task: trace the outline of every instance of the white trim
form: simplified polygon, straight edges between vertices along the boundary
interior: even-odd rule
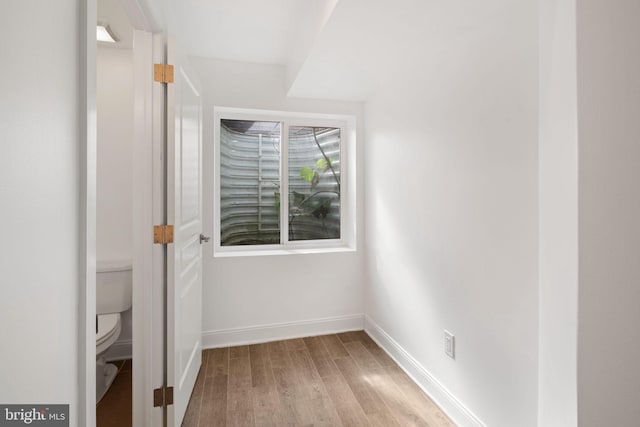
[[[278,121],[283,118],[292,119],[303,119],[305,123],[312,119],[319,120],[323,122],[328,121],[334,121],[343,122],[352,119],[356,120],[354,115],[303,112],[293,111],[271,110],[243,108],[219,106],[214,106],[214,112],[224,113],[225,117],[252,120]]]
[[[145,339],[150,352],[147,360],[150,377],[148,381],[149,387],[143,392],[147,402],[153,402],[150,391],[163,386],[164,382],[165,363],[164,359],[165,347],[165,289],[166,283],[165,266],[166,250],[165,245],[152,245],[152,276],[146,296],[148,305],[145,321],[148,327]],[[152,224],[166,224],[166,196],[165,192],[166,178],[164,163],[166,151],[165,144],[167,123],[167,117],[165,113],[166,103],[166,85],[151,82],[152,88],[152,188]],[[152,37],[152,63],[166,63],[166,41],[164,33],[154,33]],[[151,427],[163,425],[163,408],[154,406],[150,403],[145,406],[146,426]]]
[[[96,426],[96,343],[95,339],[96,309],[96,188],[97,152],[96,59],[95,25],[97,18],[97,0],[89,0],[81,3],[79,19],[79,74],[80,78],[79,103],[79,163],[80,187],[78,196],[80,225],[79,226],[79,250],[78,329],[78,373],[77,425]]]
[[[152,389],[152,321],[153,246],[152,241],[153,210],[153,83],[150,77],[153,67],[152,55],[153,41],[151,33],[141,30],[134,30],[133,66],[134,78],[134,144],[132,152],[134,168],[133,173],[133,192],[138,196],[133,199],[133,284],[132,336],[128,349],[123,349],[125,341],[116,342],[113,350],[109,349],[108,358],[113,354],[121,358],[127,354],[133,359],[136,367],[132,375],[132,407],[133,424],[137,426],[150,426],[151,393],[145,392]]]
[[[285,122],[284,118],[280,118],[280,133],[281,131],[280,160],[279,168],[280,174],[280,186],[279,190],[280,194],[280,244],[274,247],[281,249],[289,244],[289,124]],[[214,203],[218,203],[219,209],[214,211],[218,214],[218,218],[214,224],[216,228],[216,236],[220,237],[221,231],[221,207],[222,205],[220,192],[214,200]],[[214,246],[214,257],[216,253],[224,253],[224,249],[219,246]],[[219,153],[221,149],[221,141],[220,138],[214,141]],[[222,169],[222,165],[217,162],[215,166],[219,177]],[[222,122],[216,119],[215,124],[219,131]],[[245,249],[241,247],[227,248],[230,249]],[[259,252],[261,248],[257,248],[253,252]],[[218,182],[221,183],[221,177]],[[220,155],[217,160],[221,159]],[[217,135],[220,136],[220,131]]]
[[[182,93],[176,86],[180,85],[180,76],[174,83],[165,85],[165,130],[164,141],[165,159],[164,159],[165,223],[181,226],[181,194],[181,182],[177,181],[181,178],[181,164],[176,163],[182,159],[175,157],[181,155],[181,148],[178,144],[182,142],[176,134],[176,129],[180,129],[182,118],[177,116],[182,106],[180,97]],[[178,229],[178,236],[174,235],[174,244],[165,245],[165,263],[166,273],[163,296],[164,338],[164,363],[163,386],[174,387],[174,392],[182,390],[175,372],[180,372],[180,355],[177,348],[180,342],[176,334],[176,330],[181,331],[180,326],[175,323],[180,319],[176,316],[176,285],[180,285],[181,261],[176,258],[180,253],[176,246],[181,242],[180,229]],[[174,68],[180,68],[181,58],[177,55],[175,38],[169,35],[165,40],[165,63],[174,65]],[[177,397],[174,393],[174,404],[167,406],[165,422],[167,426],[178,426],[182,420],[177,420]],[[163,358],[159,353],[156,358]],[[175,123],[178,118],[181,123]]]
[[[349,246],[323,245],[319,245],[313,248],[294,248],[270,247],[267,249],[263,249],[234,251],[214,253],[214,257],[218,258],[231,257],[254,256],[288,255],[312,254],[323,253],[323,254],[330,253],[355,252],[355,248]]]
[[[120,340],[115,342],[107,351],[104,359],[108,362],[130,359],[132,359],[132,348],[133,342],[132,338],[127,340]]]
[[[407,374],[454,422],[457,425],[461,427],[486,427],[486,425],[470,410],[449,391],[413,357],[388,334],[369,317],[364,315],[364,329],[367,333]]]
[[[301,321],[259,325],[254,326],[213,331],[204,331],[202,335],[203,348],[214,348],[261,343],[265,342],[321,335],[351,331],[362,330],[364,325],[364,314],[351,315]]]

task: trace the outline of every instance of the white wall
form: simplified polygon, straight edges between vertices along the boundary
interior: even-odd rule
[[[640,418],[640,328],[640,265],[638,258],[640,251],[640,87],[640,2],[631,0],[606,1],[600,0],[584,0],[577,3],[579,164],[579,251],[579,315],[578,350],[578,418],[580,426],[635,426]]]
[[[449,40],[445,49],[429,59],[432,66],[416,69],[398,69],[397,78],[381,89],[366,106],[365,197],[368,284],[365,311],[373,326],[381,329],[410,355],[479,420],[489,426],[537,426],[538,301],[537,244],[537,3],[503,4],[500,13]],[[443,352],[443,328],[456,335],[456,360],[449,359]],[[460,418],[456,421],[470,424],[470,418]]]
[[[578,158],[575,11],[575,1],[541,0],[540,4],[539,59],[540,78],[539,123],[539,233],[540,318],[539,329],[539,413],[538,425],[546,427],[568,427],[577,425],[577,307],[578,285]]]
[[[133,188],[132,174],[133,170],[132,162],[134,113],[133,108],[133,63],[132,50],[100,46],[97,51],[97,189],[97,254],[98,264],[102,261],[120,261],[131,263],[132,258],[133,210],[132,206]],[[132,316],[131,309],[121,315],[122,331],[119,338],[107,355],[107,359],[131,357]]]
[[[107,261],[132,260],[132,167],[133,121],[133,85],[132,50],[107,47],[99,47],[97,51],[97,103],[98,113],[97,122],[98,126],[97,203],[97,256],[99,261],[103,260]]]
[[[240,339],[270,338],[275,339],[296,328],[280,328],[265,330],[258,334],[228,333],[229,329],[259,327],[274,324],[306,322],[321,319],[359,315],[363,314],[362,243],[362,208],[358,206],[358,251],[348,253],[282,255],[226,258],[213,258],[212,245],[204,245],[203,319],[204,345],[217,345]],[[204,86],[204,186],[204,232],[211,236],[213,231],[213,123],[213,109],[215,105],[232,107],[356,115],[361,125],[361,104],[285,98],[285,67],[192,58],[192,63]],[[358,187],[358,204],[362,204],[362,188]],[[333,327],[345,322],[332,322]],[[362,169],[358,163],[358,178]]]
[[[24,0],[5,2],[0,17],[0,50],[3,54],[0,76],[0,132],[2,143],[0,162],[0,218],[4,226],[0,255],[1,287],[0,310],[3,326],[0,330],[0,379],[0,403],[58,403],[71,405],[71,426],[85,423],[78,421],[79,406],[84,398],[78,394],[83,389],[81,372],[80,347],[79,310],[82,282],[80,276],[81,224],[80,187],[81,117],[87,117],[81,109],[79,42],[83,37],[80,21],[81,2],[74,0],[47,2]]]

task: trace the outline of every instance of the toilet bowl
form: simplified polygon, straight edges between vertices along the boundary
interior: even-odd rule
[[[117,340],[121,332],[121,313],[128,310],[132,303],[132,271],[130,262],[116,261],[99,262],[97,266],[96,285],[96,305],[97,321],[96,346],[96,402],[100,401],[111,385],[117,374],[117,367],[106,362],[106,356],[109,349]]]
[[[110,347],[115,343],[119,336],[121,331],[121,324],[120,313],[98,315],[98,331],[96,337],[96,394],[97,402],[100,401],[113,382],[117,374],[118,368],[113,364],[105,363],[105,354]]]

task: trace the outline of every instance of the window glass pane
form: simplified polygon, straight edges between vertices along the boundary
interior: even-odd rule
[[[280,244],[279,210],[280,206],[280,122],[232,120],[222,119],[220,129],[220,216],[220,240],[222,246]]]
[[[289,127],[289,164],[288,168],[289,184],[289,241],[325,239],[340,239],[340,233],[340,129],[324,127],[293,127]]]

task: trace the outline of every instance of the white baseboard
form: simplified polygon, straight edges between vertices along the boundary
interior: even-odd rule
[[[128,359],[132,359],[132,340],[130,339],[128,340],[121,340],[117,341],[110,347],[105,356],[105,360],[108,362],[123,360]]]
[[[484,423],[467,408],[416,360],[389,335],[369,317],[365,315],[364,322],[364,328],[370,337],[393,358],[396,362],[413,380],[452,420],[457,425],[461,427],[487,427]]]
[[[214,348],[261,343],[271,341],[305,337],[364,329],[364,314],[353,315],[285,323],[271,324],[214,331],[205,331],[202,335],[203,348]]]

